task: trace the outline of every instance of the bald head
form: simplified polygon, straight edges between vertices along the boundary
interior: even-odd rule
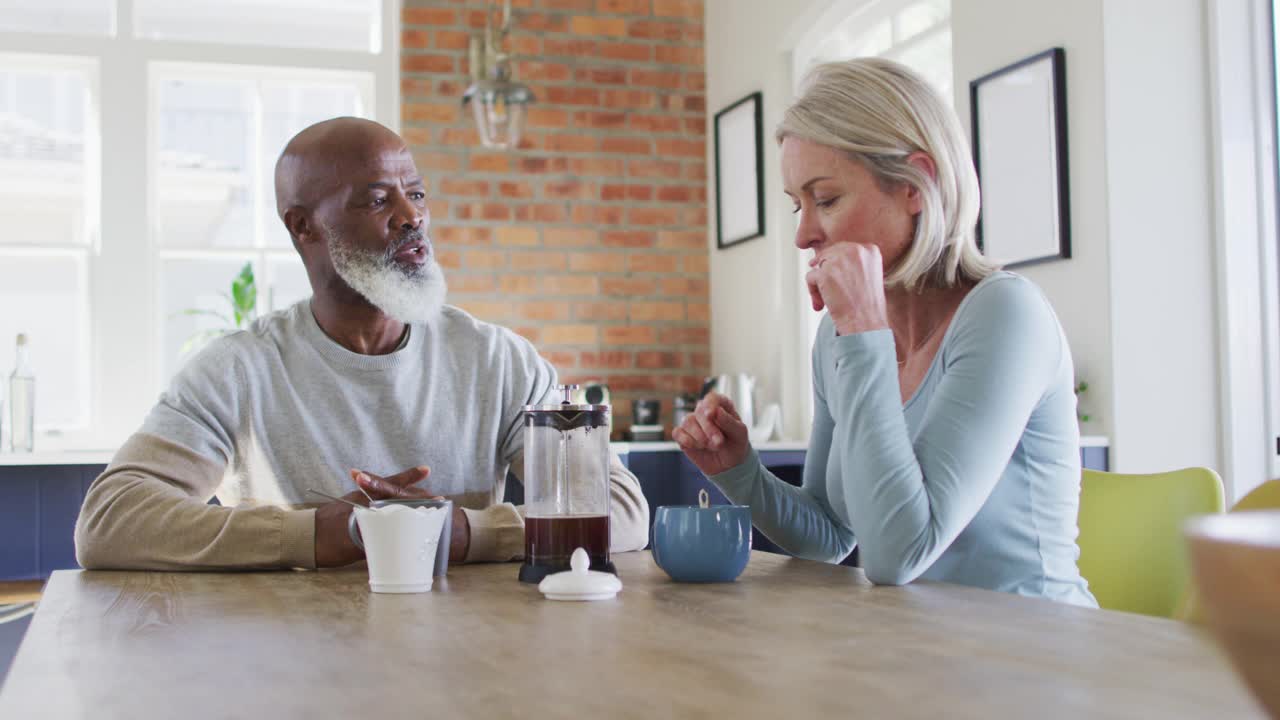
[[[275,188],[278,214],[283,220],[288,209],[298,207],[312,210],[320,200],[345,184],[353,174],[362,172],[369,158],[391,150],[408,151],[405,142],[392,130],[374,121],[352,117],[339,117],[314,124],[301,131],[288,142],[275,166]]]

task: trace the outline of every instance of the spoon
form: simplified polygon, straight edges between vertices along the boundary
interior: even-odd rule
[[[308,491],[314,494],[325,497],[329,499],[351,505],[356,508],[368,510],[376,512],[376,508],[371,506],[367,507],[341,497],[331,495],[313,488],[307,488]]]
[[[373,505],[374,501],[372,497],[363,489],[364,488],[357,483],[357,489],[368,499],[369,503],[369,508],[374,510]]]

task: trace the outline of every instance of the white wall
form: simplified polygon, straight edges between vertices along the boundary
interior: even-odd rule
[[[800,381],[802,368],[796,367],[794,348],[801,340],[801,330],[793,320],[794,297],[798,290],[793,271],[799,251],[792,244],[790,205],[782,191],[777,149],[771,135],[793,97],[789,62],[780,45],[787,31],[813,8],[826,6],[826,0],[708,0],[705,7],[708,122],[712,124],[714,113],[752,92],[763,91],[766,235],[720,251],[716,246],[714,222],[709,229],[711,300],[712,373],[745,372],[756,375],[759,389],[758,409],[784,398],[797,398],[810,391]],[[808,437],[800,402],[783,403],[785,432],[789,438]],[[714,146],[708,142],[709,200],[714,214]]]
[[[965,0],[953,3],[953,68],[956,92],[956,109],[970,133],[969,81],[1023,58],[1054,46],[1065,48],[1067,87],[1069,177],[1072,259],[1018,269],[1043,288],[1058,314],[1071,345],[1077,376],[1090,384],[1080,406],[1094,419],[1083,428],[1089,434],[1111,435],[1114,420],[1111,372],[1112,358],[1107,214],[1108,210],[1101,0],[1076,0],[1068,4],[1052,0]]]
[[[1073,259],[1023,270],[1046,290],[1065,326],[1080,376],[1092,384],[1081,405],[1098,418],[1091,429],[1111,437],[1113,470],[1140,472],[1194,465],[1219,466],[1214,261],[1211,217],[1213,186],[1211,177],[1203,0],[1172,0],[1155,5],[1149,0],[1078,0],[1069,4],[1050,0],[969,0],[953,3],[954,59],[958,99],[968,123],[968,81],[1052,45],[1065,47],[1067,63],[1069,147]]]
[[[1151,3],[1140,0],[1108,0],[1104,7],[1104,53],[1106,60],[1107,153],[1112,299],[1113,384],[1115,388],[1113,430],[1118,468],[1143,471],[1204,464],[1222,470],[1219,441],[1215,260],[1212,226],[1213,185],[1211,168],[1205,15],[1202,0],[1166,0],[1153,18]]]
[[[1091,384],[1081,406],[1096,418],[1083,431],[1111,437],[1113,470],[1140,472],[1191,465],[1220,466],[1216,311],[1204,0],[953,0],[953,51],[957,112],[969,126],[968,81],[1041,50],[1060,45],[1066,52],[1072,259],[1021,269],[1047,292],[1067,332],[1079,376]],[[711,250],[713,368],[757,373],[769,397],[807,391],[787,385],[798,374],[781,343],[794,341],[790,310],[782,302],[796,291],[785,202],[780,202],[776,149],[766,141],[766,195],[770,236],[727,251]],[[755,0],[707,0],[707,72],[709,108],[713,111],[755,89],[764,90],[766,131],[771,130],[792,94],[782,43],[799,19],[829,5],[832,0],[813,0],[799,5]],[[788,425],[800,436],[802,425]]]

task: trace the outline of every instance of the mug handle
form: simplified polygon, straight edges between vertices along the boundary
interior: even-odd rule
[[[357,523],[357,519],[354,509],[349,516],[348,527],[349,537],[361,552],[365,550],[359,531]]]

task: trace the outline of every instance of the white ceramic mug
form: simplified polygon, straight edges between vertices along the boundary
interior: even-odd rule
[[[370,587],[374,593],[419,593],[431,590],[437,550],[444,522],[449,511],[442,507],[412,507],[397,505],[387,505],[375,510],[361,509],[354,510],[362,538],[368,563]]]

